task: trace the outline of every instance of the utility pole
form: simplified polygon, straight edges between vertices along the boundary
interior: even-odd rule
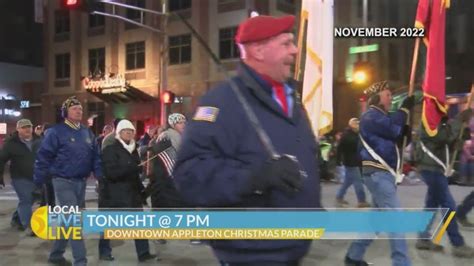
[[[160,82],[159,86],[158,93],[160,104],[160,125],[166,125],[166,118],[168,111],[167,106],[161,98],[164,91],[168,89],[167,76],[167,58],[166,54],[167,48],[167,37],[166,33],[168,21],[168,17],[169,16],[165,15],[161,17],[160,25],[163,32],[160,36]],[[162,10],[163,14],[167,14],[167,6],[166,4],[167,0],[161,0],[162,6]]]
[[[370,0],[363,0],[363,21],[363,28],[367,28],[368,26],[368,1]],[[363,52],[365,53],[362,53],[362,61],[367,61],[367,52]],[[367,45],[367,38],[362,38],[362,44],[363,46]]]

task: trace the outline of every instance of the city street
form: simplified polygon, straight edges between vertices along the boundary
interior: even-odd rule
[[[219,265],[206,245],[192,245],[187,241],[169,241],[166,245],[151,243],[152,251],[157,252],[161,260],[157,262],[137,263],[133,241],[113,241],[113,254],[117,259],[113,262],[103,262],[98,260],[97,240],[90,239],[86,241],[89,265],[146,265],[150,264],[169,265]],[[46,265],[47,257],[52,243],[33,237],[26,237],[23,232],[13,230],[10,226],[10,217],[18,201],[7,177],[7,185],[0,193],[0,265]],[[304,260],[302,265],[343,265],[343,259],[350,241],[334,240],[314,241],[311,250]],[[441,243],[445,246],[445,254],[440,254],[415,250],[415,240],[408,240],[410,248],[410,255],[414,265],[460,265],[472,265],[472,260],[455,258],[450,255],[451,247],[445,234]],[[424,184],[406,185],[398,187],[401,201],[403,207],[421,207],[426,188]],[[390,265],[390,250],[388,241],[384,240],[374,241],[366,255],[366,259],[375,265]],[[326,183],[323,186],[323,200],[325,207],[334,207],[334,200],[338,184]],[[470,187],[451,186],[451,190],[457,202],[458,202],[474,188]],[[87,207],[96,207],[96,195],[93,182],[89,181],[86,197],[87,201]],[[461,226],[461,232],[469,245],[474,246],[474,230],[469,231]],[[345,198],[355,206],[355,195],[351,187]],[[73,259],[69,247],[65,255],[68,260]],[[470,213],[470,219],[474,219],[474,214]]]

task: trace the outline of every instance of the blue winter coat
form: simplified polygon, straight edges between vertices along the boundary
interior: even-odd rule
[[[82,179],[88,177],[92,171],[96,178],[101,178],[102,174],[100,160],[99,149],[93,133],[86,127],[82,125],[77,129],[65,123],[61,123],[49,129],[38,151],[35,163],[34,174],[34,181],[38,184],[43,184],[48,176],[54,177]]]
[[[397,159],[396,146],[397,142],[401,137],[403,133],[403,128],[406,122],[408,111],[405,109],[400,109],[393,113],[389,114],[378,107],[374,106],[370,106],[368,110],[363,114],[360,120],[360,134],[365,141],[392,169],[396,170],[397,164]],[[363,166],[369,166],[387,170],[381,164],[370,155],[363,145],[361,145],[361,153],[360,151]]]
[[[250,187],[252,173],[267,160],[269,156],[244,112],[243,108],[227,81],[207,93],[200,101],[197,113],[187,125],[173,175],[178,189],[187,203],[197,207],[261,207],[265,208],[320,207],[320,192],[318,163],[319,149],[304,109],[294,93],[292,97],[294,105],[292,118],[287,117],[277,102],[272,98],[270,85],[259,78],[255,72],[242,63],[238,70],[238,76],[234,78],[244,96],[256,114],[263,128],[269,136],[278,153],[297,156],[302,169],[308,174],[302,190],[293,197],[276,190],[260,195],[255,194]],[[308,250],[311,241],[281,241],[240,240],[236,241],[210,241],[218,259],[229,262],[280,261],[287,261],[301,258]],[[206,112],[199,113],[200,108],[206,108],[208,116],[203,116]]]

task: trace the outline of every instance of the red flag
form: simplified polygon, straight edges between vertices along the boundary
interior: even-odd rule
[[[447,114],[447,107],[445,103],[445,20],[446,10],[449,6],[450,0],[419,0],[416,18],[415,27],[421,28],[425,29],[424,42],[427,48],[427,56],[425,74],[423,85],[424,97],[422,116],[422,123],[428,135],[433,136],[437,134],[437,128],[443,115]]]

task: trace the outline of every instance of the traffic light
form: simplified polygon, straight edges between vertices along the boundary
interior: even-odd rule
[[[61,0],[61,7],[62,9],[71,10],[75,10],[87,12],[93,12],[95,8],[99,1],[95,0]]]
[[[169,91],[164,91],[161,96],[161,98],[162,102],[166,104],[170,104],[174,102],[175,96],[175,94],[173,92]]]
[[[370,84],[374,79],[374,71],[373,66],[370,62],[364,61],[359,61],[354,64],[353,73],[353,81],[356,86],[366,86]]]

